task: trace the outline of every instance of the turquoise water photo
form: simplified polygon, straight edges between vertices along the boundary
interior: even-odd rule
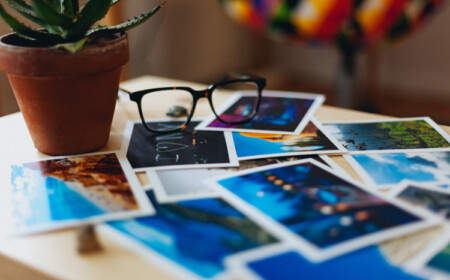
[[[174,203],[160,204],[156,201],[153,191],[146,191],[157,211],[156,215],[124,221],[116,221],[107,223],[112,227],[138,242],[147,249],[155,251],[175,263],[204,278],[212,278],[225,270],[223,262],[225,257],[242,251],[262,246],[276,242],[276,239],[222,199],[214,198],[191,200]]]

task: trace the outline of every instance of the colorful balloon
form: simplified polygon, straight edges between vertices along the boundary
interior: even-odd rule
[[[356,49],[382,42],[391,42],[415,30],[423,21],[430,14],[441,4],[442,0],[218,0],[230,16],[238,22],[273,38],[303,43],[322,44],[335,44],[342,49]]]

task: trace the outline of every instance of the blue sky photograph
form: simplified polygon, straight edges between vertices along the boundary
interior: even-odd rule
[[[424,153],[397,153],[375,154],[367,154],[351,155],[377,185],[384,185],[397,184],[404,180],[409,180],[419,182],[438,182],[450,184],[450,152],[428,152]]]

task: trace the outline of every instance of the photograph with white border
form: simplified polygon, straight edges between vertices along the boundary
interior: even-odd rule
[[[297,135],[274,133],[273,134],[265,133],[233,132],[233,138],[235,143],[237,156],[241,160],[275,157],[304,155],[315,154],[340,154],[348,152],[338,141],[322,128],[321,124],[313,117],[301,133]]]
[[[407,180],[419,183],[423,183],[439,185],[443,185],[450,184],[450,151],[437,151],[433,152],[410,152],[357,154],[348,155],[344,155],[344,157],[365,183],[380,189],[388,189],[397,187],[402,182]]]
[[[152,215],[154,210],[136,176],[127,160],[117,152],[103,152],[68,156],[52,157],[30,162],[11,165],[11,193],[12,207],[11,211],[12,229],[12,234],[28,234],[61,229],[94,223]]]
[[[421,207],[441,216],[446,220],[450,221],[450,189],[446,189],[441,187],[427,184],[418,184],[417,182],[409,181],[405,181],[397,188],[392,189],[388,194],[400,200],[402,200],[410,204],[414,207]]]
[[[409,271],[416,273],[427,279],[439,280],[450,279],[450,225],[448,224],[444,226],[440,236],[433,241],[424,249],[404,264],[404,268]]]
[[[348,150],[350,154],[367,153],[382,153],[405,152],[432,151],[450,151],[450,136],[438,125],[433,120],[428,117],[418,117],[416,118],[407,118],[385,119],[330,122],[322,122],[323,127]]]
[[[207,198],[167,203],[159,203],[151,189],[147,191],[147,196],[156,208],[156,215],[127,220],[107,222],[113,239],[120,242],[124,242],[123,245],[153,261],[159,256],[160,263],[166,263],[165,267],[170,271],[172,266],[175,271],[184,272],[189,270],[190,274],[202,279],[221,279],[227,272],[224,262],[225,257],[241,252],[270,245],[279,242],[271,233],[252,221],[244,214],[222,198]]]
[[[135,172],[143,172],[149,170],[177,169],[196,168],[221,167],[231,167],[239,165],[232,136],[230,132],[211,131],[195,131],[191,130],[199,121],[195,118],[184,131],[177,131],[169,133],[156,133],[147,131],[141,121],[128,121],[124,133],[121,150],[127,157]],[[164,124],[177,122],[171,119],[154,119],[147,121]]]
[[[246,170],[233,175],[207,180],[208,184],[217,189],[220,195],[265,228],[269,229],[281,239],[290,239],[295,240],[299,249],[312,261],[322,261],[391,238],[410,233],[441,223],[441,218],[422,209],[414,209],[408,204],[373,191],[356,181],[340,174],[330,168],[316,161],[308,159]],[[318,209],[313,205],[322,205]]]
[[[323,103],[325,99],[324,95],[298,92],[263,90],[261,102],[258,112],[253,119],[248,122],[243,124],[230,125],[220,122],[213,113],[204,119],[195,129],[198,130],[209,130],[251,132],[258,133],[279,133],[296,135],[300,133],[314,115],[316,111]],[[244,91],[235,92],[231,98],[216,111],[219,116],[233,109],[242,100],[249,95],[253,97],[254,93],[250,94]]]
[[[235,275],[236,278],[241,279],[275,280],[282,279],[286,280],[309,279],[364,279],[377,280],[381,278],[388,279],[418,280],[417,276],[390,262],[379,247],[375,245],[351,252],[342,256],[319,263],[310,262],[301,253],[293,243],[285,242],[276,244],[254,249],[233,255],[226,258],[225,263],[230,271],[230,275]]]

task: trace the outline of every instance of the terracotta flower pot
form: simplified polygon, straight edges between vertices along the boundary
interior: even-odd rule
[[[0,37],[0,70],[7,73],[17,101],[25,120],[35,146],[41,152],[52,155],[60,155],[75,154],[93,151],[104,146],[108,140],[117,97],[121,68],[129,59],[128,39],[126,34],[104,38],[94,45],[85,46],[82,50],[74,54],[54,47],[37,47],[25,46],[20,38],[13,34]]]

